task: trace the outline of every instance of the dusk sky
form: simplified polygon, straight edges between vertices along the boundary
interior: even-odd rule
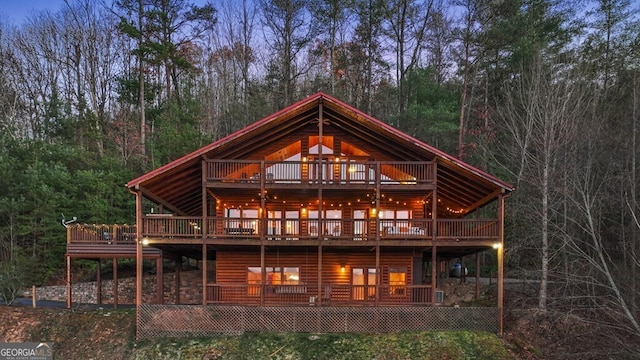
[[[36,12],[48,9],[54,12],[60,9],[65,2],[62,0],[0,0],[0,18],[8,20],[15,25],[19,25],[30,15]]]
[[[31,15],[40,11],[49,10],[52,12],[58,12],[65,4],[65,0],[0,0],[0,19],[5,20],[15,25],[20,25]],[[207,2],[206,0],[192,0],[193,3],[201,5]],[[104,3],[111,4],[113,0],[104,0]],[[78,0],[69,0],[70,3],[74,3]]]

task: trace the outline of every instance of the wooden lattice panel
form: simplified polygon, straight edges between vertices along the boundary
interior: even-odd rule
[[[473,330],[497,332],[499,312],[497,308],[412,307],[267,307],[179,305],[156,305],[146,304],[138,306],[138,338],[169,337],[196,337],[266,331],[271,332],[338,333],[350,332],[361,333],[389,333],[403,331],[455,330]]]

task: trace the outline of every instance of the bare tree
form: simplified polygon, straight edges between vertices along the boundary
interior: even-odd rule
[[[529,211],[533,205],[535,212],[527,211],[531,222],[537,223],[536,232],[538,237],[540,261],[540,285],[538,299],[538,306],[542,311],[547,308],[548,284],[550,272],[550,261],[562,240],[555,230],[557,220],[554,215],[560,205],[556,195],[562,193],[562,184],[571,149],[580,133],[581,122],[588,108],[588,93],[584,92],[570,72],[558,70],[543,64],[540,57],[534,67],[505,88],[504,103],[497,107],[497,128],[505,133],[498,151],[509,154],[507,167],[517,178],[517,182],[521,188],[529,188],[535,199],[535,203],[530,204]]]
[[[384,7],[385,15],[385,34],[390,40],[394,49],[396,72],[396,78],[398,89],[398,113],[402,113],[406,109],[408,97],[408,90],[405,81],[407,75],[419,62],[421,56],[429,22],[431,20],[434,0],[424,0],[420,2],[413,0],[394,0],[386,2]],[[399,123],[395,125],[399,128]]]
[[[314,24],[308,20],[309,12],[305,0],[260,0],[260,5],[263,11],[262,19],[265,31],[265,40],[272,52],[272,57],[267,76],[272,78],[275,83],[275,97],[273,102],[277,108],[290,104],[296,99],[297,79],[306,73],[312,65],[304,56],[315,35],[316,28]]]

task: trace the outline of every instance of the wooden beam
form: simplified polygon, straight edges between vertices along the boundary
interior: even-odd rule
[[[164,292],[163,269],[163,259],[164,258],[160,257],[156,259],[156,276],[157,298],[157,304],[163,304],[164,296],[163,298]]]
[[[175,260],[176,265],[175,266],[175,285],[176,293],[175,304],[178,305],[180,304],[180,291],[181,283],[180,285],[181,280],[182,258],[181,256],[180,258]]]
[[[202,304],[206,306],[207,304],[207,244],[203,242],[202,245]]]
[[[97,304],[100,305],[102,304],[102,289],[101,268],[101,259],[97,260],[96,272],[96,276],[97,296],[96,294],[97,300]]]
[[[498,292],[497,299],[499,311],[499,335],[502,336],[504,332],[504,195],[500,193],[498,201],[499,235],[499,244],[497,244],[498,276]]]
[[[142,305],[143,268],[143,258],[142,235],[142,195],[139,190],[135,192],[136,200],[136,275],[136,323],[140,323],[140,305]],[[139,330],[136,326],[136,338],[139,339]]]
[[[118,307],[119,298],[118,285],[118,268],[117,259],[115,256],[112,260],[113,284],[113,307],[116,308]]]
[[[145,188],[141,186],[139,191],[143,193],[145,197],[163,206],[177,215],[181,216],[185,216],[188,214],[186,214],[171,204],[167,202],[163,199],[148,189]]]
[[[67,260],[67,308],[70,309],[72,305],[72,296],[71,275],[71,257],[68,255],[66,256]]]

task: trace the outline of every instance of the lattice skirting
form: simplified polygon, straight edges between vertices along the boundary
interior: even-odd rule
[[[473,330],[497,332],[499,323],[499,309],[495,307],[297,307],[204,306],[200,305],[161,305],[143,304],[138,307],[138,315],[137,326],[139,339],[159,337],[201,337],[228,334],[241,334],[245,332],[263,332],[343,333],[347,332],[368,333],[387,333],[404,331],[455,330]]]

